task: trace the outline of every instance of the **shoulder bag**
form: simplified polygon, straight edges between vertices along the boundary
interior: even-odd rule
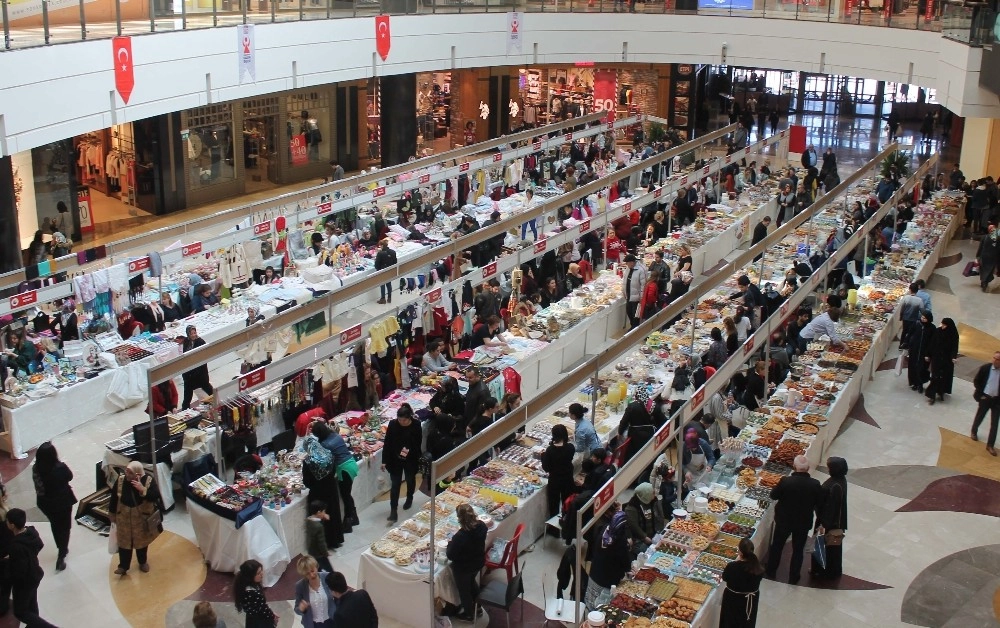
[[[825,540],[827,548],[828,547],[842,546],[845,530],[837,528],[828,530],[825,533]],[[836,521],[839,525],[842,512],[843,496],[843,489],[841,489],[841,496],[837,503],[841,505],[837,516]]]

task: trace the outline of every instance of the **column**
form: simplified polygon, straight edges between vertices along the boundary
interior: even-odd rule
[[[22,267],[21,248],[17,222],[17,215],[13,169],[10,156],[0,158],[0,273],[12,271]]]
[[[409,74],[388,76],[380,78],[381,90],[381,134],[382,168],[403,163],[416,154],[417,131],[416,126],[416,74]]]
[[[965,118],[961,144],[960,165],[967,181],[977,179],[1000,170],[1000,124],[996,119],[978,118]],[[950,170],[950,164],[946,164],[947,170]]]

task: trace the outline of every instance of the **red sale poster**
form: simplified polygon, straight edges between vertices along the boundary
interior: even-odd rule
[[[615,70],[598,70],[594,72],[594,104],[596,112],[606,111],[607,115],[604,121],[609,123],[615,119],[617,96],[616,90],[617,80],[617,75]]]
[[[290,141],[291,163],[296,166],[308,163],[308,148],[306,142],[306,138],[305,134],[293,135]]]

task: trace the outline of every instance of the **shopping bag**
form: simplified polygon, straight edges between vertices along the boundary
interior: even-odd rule
[[[826,568],[826,547],[825,536],[817,533],[814,537],[813,553],[813,557],[823,570]]]
[[[963,272],[963,276],[967,277],[979,275],[978,264],[976,261],[971,261],[967,263]]]
[[[904,367],[904,362],[906,358],[906,352],[904,351],[898,356],[895,365],[894,372],[897,377],[901,375]]]
[[[117,528],[115,523],[111,523],[110,530],[108,538],[108,554],[116,554],[118,551]]]

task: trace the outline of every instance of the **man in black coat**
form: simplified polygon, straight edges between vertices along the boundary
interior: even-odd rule
[[[990,426],[986,449],[992,456],[998,456],[995,448],[1000,417],[1000,350],[993,354],[992,363],[981,366],[974,377],[974,398],[978,404],[971,431],[971,436],[974,441],[978,441],[978,430],[987,412],[990,412]]]
[[[823,491],[819,481],[809,475],[809,461],[803,454],[796,457],[793,463],[794,472],[789,476],[783,477],[770,493],[771,500],[776,500],[775,515],[775,528],[768,557],[766,572],[768,578],[775,579],[777,570],[785,544],[791,535],[792,541],[792,552],[790,565],[789,584],[796,584],[800,578],[804,549],[809,532],[813,527],[814,517],[823,502]]]
[[[380,248],[375,258],[374,265],[376,272],[390,267],[396,265],[397,261],[397,257],[395,251],[389,247],[389,239],[383,239],[380,244]],[[379,304],[391,303],[392,289],[392,282],[387,282],[380,287],[381,298],[378,301]]]
[[[34,526],[26,526],[26,514],[22,509],[14,508],[7,512],[6,526],[13,534],[9,552],[9,576],[13,586],[13,608],[16,619],[32,628],[54,628],[54,626],[40,617],[37,596],[37,590],[44,574],[37,557],[44,544]]]
[[[332,572],[326,576],[326,582],[331,591],[333,597],[337,599],[337,608],[333,618],[336,626],[344,628],[378,628],[378,618],[377,611],[368,593],[362,589],[350,589],[343,574],[339,572]]]
[[[767,236],[769,226],[771,222],[771,216],[764,216],[762,220],[755,225],[752,236],[751,247],[764,240]],[[762,253],[754,258],[754,261],[758,261],[762,257]]]
[[[460,434],[464,434],[466,428],[471,420],[481,412],[480,406],[485,400],[491,396],[490,392],[477,369],[473,368],[466,372],[465,376],[469,384],[465,398],[465,407],[459,432]]]

